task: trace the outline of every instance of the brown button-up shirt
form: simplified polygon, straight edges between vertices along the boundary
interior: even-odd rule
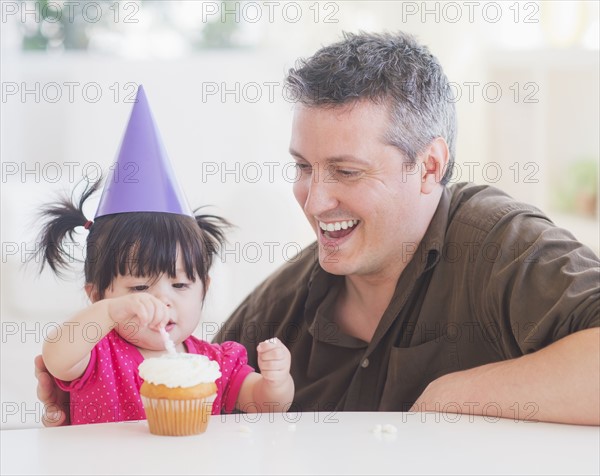
[[[344,282],[343,276],[330,275],[319,266],[316,245],[311,245],[292,262],[287,263],[252,292],[222,327],[214,341],[235,340],[247,347],[250,364],[257,368],[256,345],[263,340],[277,335],[288,347],[292,357],[291,371],[296,387],[293,409],[302,411],[357,410],[408,410],[431,381],[445,374],[523,355],[537,350],[573,332],[600,325],[600,261],[590,249],[580,243],[568,232],[557,227],[536,208],[516,201],[494,187],[457,184],[445,189],[435,214],[423,239],[397,282],[395,293],[370,343],[342,333],[333,319],[336,297]]]

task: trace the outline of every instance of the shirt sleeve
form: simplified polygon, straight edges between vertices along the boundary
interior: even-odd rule
[[[509,359],[538,350],[572,333],[589,328],[600,326],[600,261],[593,251],[581,243],[569,232],[556,226],[542,214],[534,211],[508,210],[488,234],[480,250],[480,258],[472,281],[474,313],[483,318],[489,340]]]
[[[220,327],[219,331],[211,341],[218,343],[232,341],[240,343],[247,349],[248,363],[256,368],[258,359],[256,348],[260,342],[275,336],[281,339],[289,348],[293,347],[293,340],[297,335],[299,324],[296,320],[302,318],[306,305],[312,275],[316,269],[321,269],[318,260],[318,255],[315,251],[316,242],[303,249],[298,258],[286,263],[269,276],[250,293],[233,313]]]
[[[242,345],[235,342],[228,341],[221,344],[212,344],[220,349],[221,357],[221,383],[223,387],[222,400],[222,404],[225,412],[230,413],[234,410],[242,384],[246,378],[254,369],[248,365],[248,361],[246,349]]]

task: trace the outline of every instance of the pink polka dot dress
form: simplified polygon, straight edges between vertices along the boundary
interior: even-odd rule
[[[139,390],[143,382],[138,373],[137,367],[144,359],[138,349],[120,336],[113,330],[98,343],[91,352],[90,362],[82,376],[70,382],[56,380],[59,387],[70,392],[71,403],[70,412],[72,424],[84,424],[147,419],[140,398]],[[183,342],[190,353],[205,355],[219,364],[222,376],[216,381],[217,395],[213,404],[213,414],[233,411],[243,381],[254,369],[247,364],[247,353],[243,345],[233,342],[225,342],[221,344],[211,344],[191,336]]]

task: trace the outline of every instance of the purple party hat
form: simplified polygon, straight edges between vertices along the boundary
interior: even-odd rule
[[[135,103],[121,145],[116,163],[112,166],[104,187],[95,218],[112,214],[132,212],[163,212],[193,216],[184,194],[178,182],[162,142],[159,131],[153,118],[143,87],[139,85]]]

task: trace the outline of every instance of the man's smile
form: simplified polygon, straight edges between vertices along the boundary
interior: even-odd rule
[[[319,228],[321,229],[321,235],[328,240],[338,240],[345,237],[349,235],[353,232],[360,221],[355,219],[350,219],[350,220],[330,222],[327,223],[322,221],[318,221]]]

